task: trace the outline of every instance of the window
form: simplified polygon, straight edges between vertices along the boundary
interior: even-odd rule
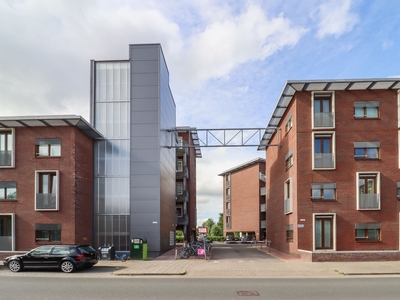
[[[231,174],[227,174],[225,177],[225,184],[226,186],[230,186],[231,178]]]
[[[330,128],[334,127],[333,101],[333,93],[315,93],[313,96],[313,128]]]
[[[183,170],[183,160],[177,160],[177,170],[178,172],[182,172]]]
[[[400,201],[400,182],[397,182],[397,197]]]
[[[380,237],[381,223],[355,223],[355,235],[356,241],[380,241]]]
[[[16,200],[17,195],[16,192],[16,182],[0,182],[0,200]]]
[[[182,217],[183,215],[183,208],[180,204],[179,206],[176,206],[176,213],[178,217]]]
[[[290,152],[286,155],[285,160],[286,170],[290,168],[293,164],[293,156],[292,151],[288,151]]]
[[[0,167],[13,167],[14,165],[14,154],[13,150],[14,140],[14,131],[13,129],[9,130],[4,130],[0,129]]]
[[[229,229],[231,228],[231,217],[230,216],[226,216],[226,228]]]
[[[380,142],[355,142],[354,145],[354,157],[357,159],[377,159],[379,158],[379,154]]]
[[[231,213],[231,203],[229,202],[227,202],[225,207],[225,211],[227,215],[230,215]]]
[[[36,171],[36,187],[35,210],[58,210],[59,204],[59,187],[58,189],[59,181],[59,171]]]
[[[354,104],[354,117],[357,119],[375,118],[379,118],[379,108],[380,102],[378,101],[355,101]]]
[[[60,243],[61,241],[61,224],[35,224],[35,238],[36,242],[42,242],[47,243],[51,242],[56,243]]]
[[[230,194],[230,188],[227,188],[226,191],[225,197],[226,201],[230,201],[230,197],[231,199]]]
[[[285,134],[287,134],[290,130],[291,129],[293,124],[292,123],[292,115],[291,112],[287,119],[285,125]]]
[[[315,242],[315,248],[316,250],[329,249],[333,249],[333,240],[334,234],[333,230],[334,220],[333,221],[334,216],[330,215],[316,215],[315,218],[315,226],[315,234],[314,238]]]
[[[182,195],[183,193],[183,183],[181,182],[177,182],[176,185],[176,189],[177,195]]]
[[[334,143],[335,145],[334,133],[313,133],[313,153],[314,157],[313,162],[313,169],[335,169],[335,162]]]
[[[289,225],[287,225],[286,228],[286,242],[293,242],[293,225],[291,224]]]
[[[357,173],[357,210],[380,210],[380,173]]]
[[[284,212],[285,214],[292,213],[292,200],[291,198],[292,194],[292,190],[291,181],[289,178],[284,184]]]
[[[177,144],[178,148],[182,149],[183,145],[183,138],[182,137],[178,137],[177,140]]]
[[[311,186],[311,199],[314,200],[335,200],[336,198],[336,183],[312,183]]]
[[[61,139],[57,138],[53,138],[55,139],[36,139],[35,143],[36,147],[36,156],[40,157],[45,156],[61,156]]]

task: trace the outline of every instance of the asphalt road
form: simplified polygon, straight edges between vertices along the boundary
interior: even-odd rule
[[[134,277],[112,278],[71,278],[66,273],[64,278],[14,277],[1,277],[0,282],[0,299],[5,300],[23,299],[36,300],[50,299],[54,300],[75,299],[122,299],[148,299],[173,300],[216,299],[220,300],[229,299],[246,299],[249,295],[253,299],[283,300],[300,299],[314,300],[349,299],[355,300],[378,299],[399,299],[400,287],[397,278],[361,278],[319,279],[214,279],[162,278],[138,278]]]
[[[279,260],[273,257],[274,256],[269,255],[264,252],[257,249],[246,244],[224,244],[214,243],[213,246],[211,259],[215,261],[216,260],[234,260],[238,261],[243,260],[260,260],[267,261],[265,260],[275,261]]]

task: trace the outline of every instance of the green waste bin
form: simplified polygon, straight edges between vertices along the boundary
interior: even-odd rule
[[[130,258],[132,260],[146,260],[147,258],[147,240],[143,238],[133,238],[131,239]]]

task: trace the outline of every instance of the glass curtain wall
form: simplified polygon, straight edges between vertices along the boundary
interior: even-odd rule
[[[95,62],[95,69],[94,125],[106,138],[101,141],[96,141],[95,148],[94,220],[94,242],[96,248],[105,245],[114,245],[117,251],[129,251],[130,227],[129,186],[130,156],[129,152],[130,96],[130,69],[128,61],[113,61],[111,62]]]

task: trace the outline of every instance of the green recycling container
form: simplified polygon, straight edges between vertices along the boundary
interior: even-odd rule
[[[130,255],[130,259],[133,260],[146,260],[147,258],[147,239],[141,238],[132,238],[131,240]]]

